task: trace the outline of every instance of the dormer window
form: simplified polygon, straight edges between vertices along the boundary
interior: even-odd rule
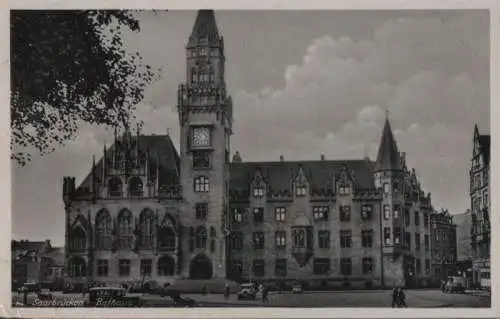
[[[347,184],[341,184],[339,187],[339,195],[349,195],[350,193],[350,186]]]
[[[296,196],[305,196],[307,193],[307,186],[304,184],[296,184],[295,189]]]
[[[258,186],[253,188],[253,196],[256,198],[262,198],[264,195],[264,187],[260,186]]]
[[[200,56],[204,57],[205,56],[207,55],[207,51],[206,48],[201,48],[200,51]]]

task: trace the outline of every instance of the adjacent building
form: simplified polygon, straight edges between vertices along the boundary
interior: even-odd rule
[[[457,270],[456,266],[457,258],[457,245],[456,226],[453,222],[453,218],[447,210],[443,209],[441,211],[432,215],[431,219],[432,229],[431,236],[432,256],[435,282],[439,283],[442,280],[446,281],[448,277],[457,275]]]
[[[312,285],[348,287],[426,285],[432,280],[431,227],[432,204],[430,194],[424,192],[414,170],[407,167],[404,153],[399,152],[388,117],[385,122],[376,159],[327,160],[322,156],[310,161],[293,161],[247,162],[237,151],[231,159],[230,138],[233,132],[233,104],[226,90],[224,40],[219,34],[213,10],[201,10],[198,14],[186,47],[186,81],[178,86],[178,110],[180,126],[180,148],[178,152],[169,135],[141,135],[139,130],[133,134],[127,127],[121,135],[116,134],[113,144],[103,149],[102,158],[94,161],[88,175],[78,187],[73,177],[64,177],[63,193],[66,221],[65,265],[69,280],[78,285],[87,282],[133,284],[139,281],[152,280],[160,284],[181,279],[224,279],[290,282],[300,280]]]
[[[11,243],[11,264],[12,284],[13,288],[20,286],[26,283],[40,283],[44,278],[46,269],[48,265],[45,256],[52,248],[51,244],[49,240],[43,241],[13,240]]]
[[[490,135],[481,135],[476,124],[473,134],[473,148],[470,171],[470,192],[471,214],[472,227],[471,234],[471,242],[474,256],[473,259],[473,285],[480,287],[490,287],[490,256],[491,252],[490,245],[491,242],[490,237],[491,230],[490,219],[490,184],[489,179],[490,167]]]

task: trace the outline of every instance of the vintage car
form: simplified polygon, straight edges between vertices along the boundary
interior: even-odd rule
[[[302,283],[294,283],[292,287],[292,293],[298,294],[303,293],[304,289]]]
[[[196,304],[195,300],[186,297],[182,297],[180,292],[172,290],[169,290],[165,293],[172,299],[174,308],[175,307],[194,307],[197,305]]]
[[[90,307],[144,307],[144,301],[139,297],[133,297],[127,296],[126,289],[122,288],[108,287],[98,287],[94,288],[89,289],[88,299],[83,306]]]
[[[448,293],[452,293],[456,292],[461,293],[465,293],[466,285],[465,279],[463,277],[457,276],[451,276],[446,283],[444,288],[444,292]]]
[[[257,295],[257,288],[256,288],[254,283],[244,283],[240,285],[240,289],[238,293],[238,299],[248,299],[255,300]]]

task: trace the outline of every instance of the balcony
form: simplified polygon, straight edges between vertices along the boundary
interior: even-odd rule
[[[182,189],[181,185],[173,185],[169,186],[165,185],[161,186],[158,192],[158,197],[164,199],[181,199],[182,197]]]

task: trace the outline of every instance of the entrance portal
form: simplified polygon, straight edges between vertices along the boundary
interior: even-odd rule
[[[190,268],[190,278],[193,279],[208,279],[212,278],[213,274],[213,268],[211,260],[206,256],[201,254],[202,255],[198,255],[191,261]]]

